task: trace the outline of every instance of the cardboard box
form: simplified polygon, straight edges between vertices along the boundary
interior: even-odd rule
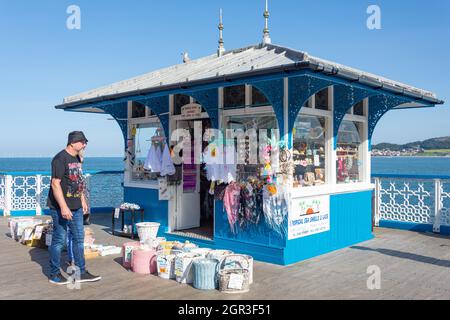
[[[93,259],[99,257],[99,252],[97,251],[95,251],[91,249],[85,249],[84,253],[86,261],[87,260]]]
[[[40,225],[43,224],[43,220],[39,218],[29,217],[19,217],[15,218],[9,218],[8,222],[10,229],[10,233],[12,238],[17,241],[20,241],[22,237],[25,230],[25,229],[29,228],[33,228],[33,230],[36,225]]]

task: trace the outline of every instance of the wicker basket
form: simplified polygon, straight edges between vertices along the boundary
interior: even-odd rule
[[[249,270],[250,264],[246,256],[240,255],[228,255],[222,259],[218,267],[218,273],[217,273],[219,285],[219,290],[224,293],[244,293],[249,291],[250,281],[250,272]],[[227,268],[227,264],[229,267],[230,263],[235,268],[231,269]]]

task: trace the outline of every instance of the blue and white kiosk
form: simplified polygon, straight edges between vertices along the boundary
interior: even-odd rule
[[[443,103],[433,93],[332,62],[317,58],[303,52],[272,44],[266,27],[263,43],[225,52],[221,36],[217,53],[191,61],[186,55],[183,63],[66,98],[55,108],[67,111],[110,114],[117,122],[123,133],[126,156],[124,182],[124,202],[139,203],[144,208],[146,221],[161,222],[159,235],[172,240],[189,240],[202,246],[225,249],[251,255],[257,260],[284,265],[290,264],[365,241],[372,238],[372,197],[374,186],[371,182],[371,137],[380,118],[389,111],[398,109],[432,107]],[[161,130],[167,138],[177,129],[194,128],[196,122],[213,129],[279,129],[284,145],[282,152],[284,165],[274,172],[272,178],[285,193],[286,207],[278,212],[258,212],[260,219],[243,224],[242,219],[230,220],[230,203],[210,195],[211,182],[205,179],[204,165],[183,166],[176,185],[168,186],[156,174],[143,170],[143,163],[151,144],[151,137]],[[261,176],[266,164],[261,167],[239,163],[235,179],[238,184],[246,183],[248,177],[264,180]],[[255,204],[247,208],[271,211],[270,206]],[[162,189],[168,192],[169,196],[162,196]],[[264,201],[262,196],[254,201]]]

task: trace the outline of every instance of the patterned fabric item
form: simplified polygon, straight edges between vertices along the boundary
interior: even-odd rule
[[[257,186],[254,187],[253,197],[254,205],[255,203],[254,209],[251,213],[251,217],[250,221],[255,224],[259,223],[261,218],[264,214],[263,207],[263,187]]]
[[[253,212],[255,212],[256,208],[256,204],[254,194],[254,188],[248,183],[245,187],[241,189],[241,200],[242,206],[240,214],[240,226],[242,227],[245,223],[246,222],[251,222],[252,220]]]
[[[231,232],[236,235],[235,225],[238,219],[239,212],[241,205],[240,200],[240,195],[241,187],[236,183],[232,183],[225,189],[224,200],[224,206],[227,213],[228,221],[230,225]]]

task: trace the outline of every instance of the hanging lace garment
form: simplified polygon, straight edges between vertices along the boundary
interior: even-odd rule
[[[168,147],[166,143],[162,154],[161,163],[161,176],[174,175],[176,172],[176,170]]]
[[[161,148],[157,145],[153,143],[149,150],[147,157],[144,164],[144,169],[149,170],[152,172],[161,172],[162,152]]]

